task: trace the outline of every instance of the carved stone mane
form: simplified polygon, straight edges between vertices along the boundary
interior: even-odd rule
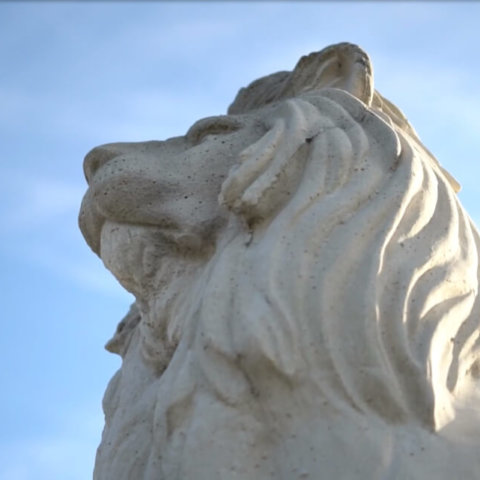
[[[240,90],[227,115],[200,120],[183,136],[160,142],[110,144],[95,148],[84,160],[89,187],[80,212],[80,226],[88,243],[122,284],[137,297],[107,348],[123,357],[122,366],[110,382],[104,400],[106,423],[93,474],[96,480],[329,479],[477,479],[480,470],[479,439],[480,362],[478,233],[456,197],[459,186],[423,145],[403,114],[374,89],[370,58],[357,45],[338,44],[302,58],[293,71],[269,75]]]

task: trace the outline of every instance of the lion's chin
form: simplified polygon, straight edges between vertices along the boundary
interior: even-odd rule
[[[169,266],[172,261],[182,264],[182,259],[189,259],[195,263],[200,260],[208,254],[203,237],[190,232],[183,232],[163,228],[158,226],[123,223],[106,219],[101,226],[99,246],[99,254],[105,266],[114,275],[124,288],[130,292],[140,301],[148,301],[152,296],[156,296],[168,280],[170,269],[164,267],[167,262]]]
[[[155,274],[159,271],[162,258],[174,255],[175,251],[175,246],[162,232],[160,228],[154,226],[134,225],[105,220],[101,229],[100,238],[100,256],[105,265],[123,286],[137,297],[142,296],[155,289]]]

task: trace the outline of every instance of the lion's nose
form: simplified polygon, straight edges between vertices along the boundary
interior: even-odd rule
[[[118,144],[112,144],[110,145],[105,145],[97,147],[91,150],[86,156],[84,160],[83,166],[85,177],[88,183],[89,183],[99,168],[113,158],[121,154],[122,150]]]

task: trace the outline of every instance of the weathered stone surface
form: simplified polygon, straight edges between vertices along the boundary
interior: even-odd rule
[[[350,479],[354,480],[478,479],[480,475],[479,434],[479,236],[456,196],[459,184],[433,159],[401,112],[374,90],[371,62],[366,54],[354,45],[340,44],[302,58],[294,70],[263,77],[239,92],[227,115],[200,120],[183,136],[160,142],[106,144],[91,151],[84,161],[89,188],[82,205],[79,224],[88,243],[137,301],[106,347],[122,356],[123,364],[109,384],[104,401],[106,422],[93,476],[98,480]]]

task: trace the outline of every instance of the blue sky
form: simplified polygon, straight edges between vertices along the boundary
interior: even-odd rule
[[[429,149],[463,186],[460,196],[475,222],[480,223],[480,189],[478,185],[480,137],[479,29],[480,3],[440,2],[317,2],[294,3],[282,2],[124,2],[118,3],[0,2],[0,242],[2,317],[0,386],[4,389],[0,401],[0,480],[77,480],[90,478],[103,423],[101,400],[106,384],[121,362],[102,348],[132,301],[87,247],[77,227],[77,211],[86,186],[81,168],[84,155],[93,147],[106,142],[161,139],[184,133],[196,119],[224,112],[239,88],[261,75],[293,68],[300,56],[340,41],[359,43],[370,55],[374,64],[376,88],[404,111]]]

